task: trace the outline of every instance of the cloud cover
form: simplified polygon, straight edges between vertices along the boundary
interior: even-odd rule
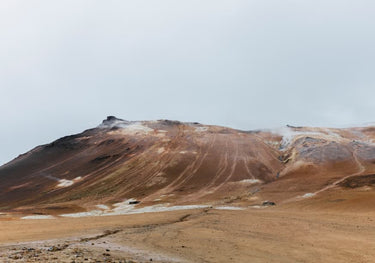
[[[98,125],[107,114],[131,120],[156,119],[164,118],[224,125],[244,129],[266,128],[284,125],[339,126],[373,121],[374,103],[375,36],[373,32],[375,25],[375,3],[371,1],[320,0],[292,1],[233,0],[177,1],[172,0],[144,1],[111,0],[105,1],[88,0],[36,1],[3,0],[0,4],[0,107],[1,113],[0,146],[0,164],[35,146],[68,134]]]

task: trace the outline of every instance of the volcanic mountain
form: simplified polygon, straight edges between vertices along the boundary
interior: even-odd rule
[[[0,210],[4,212],[56,214],[90,211],[95,208],[108,209],[125,201],[145,207],[163,204],[178,206],[209,204],[213,205],[230,203],[257,207],[263,204],[276,203],[277,205],[344,209],[373,209],[375,178],[375,127],[338,129],[299,127],[288,126],[275,130],[242,131],[224,127],[166,120],[150,121],[127,121],[110,116],[97,127],[75,135],[64,137],[46,145],[39,146],[0,167]]]

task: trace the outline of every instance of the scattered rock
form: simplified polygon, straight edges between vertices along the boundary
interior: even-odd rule
[[[47,249],[47,251],[52,252],[60,251],[65,249],[70,245],[66,244],[65,243],[62,247],[59,243],[57,246],[52,246]]]
[[[277,204],[275,202],[269,201],[264,201],[262,204],[262,206],[274,206]]]
[[[52,252],[58,251],[61,250],[59,247],[53,246],[51,248],[50,246],[47,250],[47,251]]]

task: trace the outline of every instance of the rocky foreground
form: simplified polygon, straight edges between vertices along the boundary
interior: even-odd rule
[[[46,247],[47,243],[44,243],[42,247],[38,246],[18,247],[20,246],[13,247],[9,247],[7,253],[0,255],[1,262],[15,262],[19,261],[26,262],[68,262],[72,263],[91,262],[100,263],[98,262],[128,263],[137,262],[132,260],[127,260],[121,257],[117,257],[111,254],[109,249],[103,249],[103,254],[99,251],[86,248],[80,247],[75,246],[68,243],[64,243],[63,245],[58,244],[57,246],[53,245],[50,247]]]
[[[0,262],[152,262],[203,262],[268,262],[273,263],[288,262],[325,262],[329,263],[346,262],[375,262],[375,213],[345,212],[314,210],[301,206],[294,208],[281,208],[276,206],[260,209],[249,208],[242,210],[217,210],[213,209],[169,212],[162,213],[108,217],[91,217],[71,219],[37,220],[16,220],[0,222],[2,233],[0,237]]]

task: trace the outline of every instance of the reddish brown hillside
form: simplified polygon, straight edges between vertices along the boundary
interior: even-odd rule
[[[115,204],[131,198],[136,199],[147,205],[162,203],[179,204],[196,204],[239,200],[256,204],[269,199],[281,204],[317,199],[333,189],[341,189],[347,192],[367,185],[368,189],[372,189],[375,170],[375,147],[372,141],[375,137],[375,131],[371,128],[335,129],[288,127],[275,131],[260,131],[246,132],[223,127],[164,120],[156,121],[129,122],[109,116],[100,126],[76,135],[64,137],[50,144],[37,147],[0,168],[0,207],[2,211],[36,209],[59,213],[74,211],[80,211],[99,204]]]

